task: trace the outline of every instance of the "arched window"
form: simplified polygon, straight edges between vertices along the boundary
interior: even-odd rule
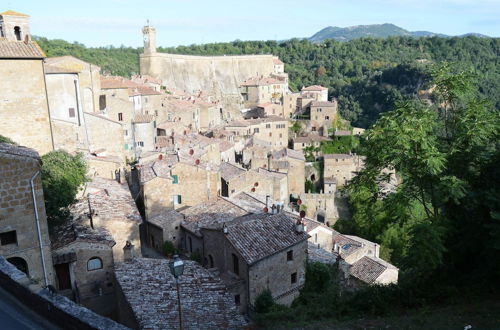
[[[29,275],[29,272],[27,263],[23,258],[17,257],[13,257],[11,258],[7,258],[7,261],[12,264],[18,269],[23,272],[27,275]]]
[[[97,257],[92,257],[94,258],[89,259],[87,263],[87,270],[90,271],[94,270],[101,269],[103,268],[103,264],[101,259]]]
[[[19,26],[15,26],[17,27],[14,27],[14,33],[16,37],[17,40],[20,41],[21,41],[21,30]]]

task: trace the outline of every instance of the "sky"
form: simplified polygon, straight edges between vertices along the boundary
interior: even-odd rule
[[[88,46],[142,46],[142,29],[148,19],[157,32],[157,45],[165,47],[237,40],[283,40],[295,37],[309,37],[326,26],[346,27],[356,25],[391,23],[411,31],[423,30],[451,35],[457,35],[474,32],[500,38],[500,0],[282,0],[84,0],[2,0],[0,11],[14,10],[31,16],[31,34],[52,39],[63,39],[71,42],[77,41]]]

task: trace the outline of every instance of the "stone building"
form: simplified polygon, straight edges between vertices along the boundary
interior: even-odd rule
[[[255,140],[257,139],[266,142],[271,148],[280,149],[288,145],[288,120],[282,117],[272,116],[262,118],[245,120],[232,122],[225,125],[225,130],[233,133],[237,136],[248,137],[249,140],[251,136]]]
[[[284,148],[284,149],[276,151],[272,153],[271,162],[269,169],[288,174],[287,175],[288,189],[288,193],[297,197],[305,191],[305,158],[303,152]]]
[[[182,237],[180,229],[181,223],[184,218],[182,214],[174,210],[167,209],[154,216],[149,218],[146,222],[146,233],[148,245],[161,253],[163,253],[162,247],[165,242],[169,241],[173,243],[175,247],[180,248],[182,245]]]
[[[29,16],[24,14],[11,11],[0,13],[0,111],[0,135],[8,137],[17,143],[34,149],[40,153],[44,154],[54,149],[48,102],[46,93],[43,63],[45,55],[36,42],[32,41],[29,29]]]
[[[51,235],[52,239],[52,254],[54,269],[56,276],[56,282],[55,286],[59,293],[88,308],[99,314],[109,317],[114,316],[116,303],[113,279],[114,265],[113,248],[116,244],[109,231],[93,224],[93,220],[85,214],[74,214],[74,218],[67,223],[57,226]]]
[[[204,201],[210,200],[216,198],[220,189],[220,176],[217,167],[213,166],[206,162],[194,157],[186,158],[181,158],[177,155],[167,155],[155,161],[141,165],[139,179],[140,179],[141,193],[140,198],[144,203],[146,220],[153,216],[158,214],[165,209],[176,209],[185,206],[192,206]]]
[[[321,223],[324,223],[329,226],[333,225],[339,217],[338,212],[336,205],[336,201],[335,194],[325,193],[304,193],[299,196],[302,202],[302,207],[305,211],[308,218],[314,219]]]
[[[34,150],[9,144],[0,143],[0,171],[1,175],[0,186],[0,254],[31,278],[41,282],[45,286],[54,284],[54,279],[48,230],[40,172],[41,166],[41,160],[38,153]]]
[[[328,135],[328,131],[332,126],[332,124],[335,119],[337,115],[337,110],[338,104],[336,100],[332,102],[324,101],[313,101],[310,106],[310,112],[311,130],[320,132],[323,136]]]
[[[135,144],[134,148],[136,151],[136,157],[139,158],[141,154],[146,151],[156,151],[156,125],[155,116],[148,114],[138,114],[133,117],[131,128],[131,132]]]
[[[295,232],[295,222],[283,213],[273,215],[262,213],[260,214],[249,214],[225,223],[225,227],[215,226],[201,228],[204,243],[203,248],[208,267],[215,267],[220,271],[221,277],[227,284],[230,291],[233,295],[236,303],[240,305],[240,312],[245,313],[252,309],[255,300],[262,291],[266,289],[270,290],[276,303],[288,305],[297,297],[305,279],[305,266],[308,234],[301,232]]]
[[[325,102],[328,101],[328,88],[318,85],[311,85],[313,86],[303,87],[301,90],[300,94],[301,98],[308,99],[312,99],[316,101],[321,101]]]
[[[88,151],[92,144],[87,133],[88,129],[85,121],[85,117],[84,113],[94,113],[98,111],[99,98],[100,92],[100,67],[80,60],[71,56],[63,56],[46,59],[44,66],[47,90],[55,148],[67,150],[68,152],[83,151]]]
[[[331,140],[327,137],[319,135],[317,132],[312,132],[305,136],[300,136],[293,138],[293,149],[299,151],[309,147],[320,148],[322,142],[329,141]]]
[[[357,172],[361,170],[363,166],[363,161],[361,157],[357,155],[353,154],[324,154],[324,177],[329,179],[332,182],[334,179],[337,187],[342,187],[355,176]]]
[[[169,260],[137,258],[116,265],[115,274],[117,286],[120,290],[118,295],[119,311],[118,320],[123,324],[133,329],[243,329],[247,324],[243,317],[239,314],[233,298],[228,292],[224,283],[215,271],[208,270],[200,266],[196,262],[185,260],[184,273],[176,281],[170,271],[169,266]]]
[[[113,248],[113,257],[115,261],[123,260],[123,248],[128,240],[134,247],[134,253],[137,257],[141,255],[141,244],[139,232],[139,225],[143,222],[127,185],[116,182],[118,181],[95,177],[88,183],[82,193],[83,197],[76,202],[71,208],[72,214],[83,219],[90,213],[94,214],[93,219],[93,226],[97,228],[103,228],[107,230],[116,244]]]
[[[261,77],[253,77],[246,80],[241,84],[240,91],[246,107],[254,107],[260,104],[269,102],[274,103],[281,103],[283,96],[288,89],[288,84],[284,81],[269,77],[259,76]]]

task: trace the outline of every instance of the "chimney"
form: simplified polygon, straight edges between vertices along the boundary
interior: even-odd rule
[[[134,245],[132,245],[130,241],[127,240],[125,245],[123,248],[123,256],[124,262],[129,262],[133,260],[134,258],[134,253],[133,251]]]

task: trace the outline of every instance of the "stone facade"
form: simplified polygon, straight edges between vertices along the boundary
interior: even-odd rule
[[[31,149],[0,143],[0,171],[2,179],[0,181],[0,254],[26,273],[32,278],[37,280],[46,285],[54,283],[50,244],[40,172],[41,161],[37,152]],[[33,188],[30,184],[33,179]]]
[[[54,149],[53,145],[49,111],[45,85],[45,78],[43,69],[42,54],[37,58],[7,58],[2,53],[2,43],[19,43],[16,41],[0,41],[0,83],[0,116],[2,119],[0,122],[0,135],[8,137],[17,143],[34,149],[42,155]]]
[[[337,110],[338,104],[336,100],[332,101],[334,102],[316,101],[312,102],[310,106],[310,113],[311,127],[312,131],[318,131],[324,135],[328,135],[327,130],[332,127],[332,123],[333,123],[337,115]],[[324,131],[326,126],[326,132]]]
[[[233,133],[238,136],[246,136],[250,139],[263,141],[267,145],[275,149],[280,149],[288,145],[288,120],[282,117],[270,116],[270,117],[232,122],[225,126],[225,130]]]
[[[165,209],[176,209],[185,206],[191,206],[217,197],[220,187],[220,176],[217,170],[212,169],[202,162],[198,165],[193,161],[192,163],[180,162],[170,165],[166,164],[166,161],[158,161],[146,166],[148,170],[154,167],[156,163],[164,169],[161,174],[146,178],[144,171],[146,169],[141,169],[142,197],[144,201],[146,218],[147,219],[161,212]]]
[[[363,161],[361,157],[357,155],[345,154],[325,154],[324,157],[324,178],[331,178],[335,179],[337,187],[342,187],[355,176],[357,171],[361,170],[363,166]]]
[[[335,198],[335,194],[319,193],[304,193],[300,195],[301,201],[307,217],[314,219],[329,226],[333,225],[338,218],[338,212],[336,207]]]

